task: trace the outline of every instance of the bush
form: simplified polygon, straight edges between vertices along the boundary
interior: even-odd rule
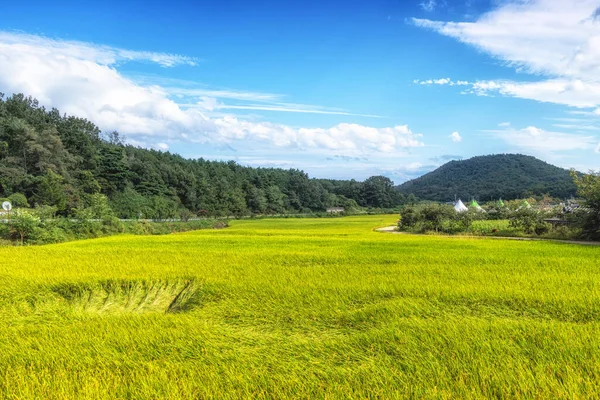
[[[509,223],[511,227],[523,230],[527,234],[533,234],[540,235],[548,232],[551,227],[548,223],[544,222],[545,214],[537,209],[522,207],[513,212]]]
[[[43,205],[36,205],[33,211],[40,219],[42,221],[44,221],[52,219],[56,216],[57,208],[53,206]]]
[[[14,207],[29,207],[29,204],[27,200],[26,196],[20,193],[14,193],[8,197],[8,199]]]
[[[129,222],[125,224],[125,232],[136,235],[148,235],[152,233],[152,223],[145,221],[132,221],[134,222]]]
[[[125,228],[123,223],[115,216],[108,216],[102,219],[102,233],[105,235],[112,234],[121,233],[125,232]]]
[[[44,224],[45,226],[37,228],[34,235],[30,239],[28,243],[41,245],[42,244],[61,243],[70,240],[70,238],[66,232],[57,224],[52,224],[48,225]]]
[[[181,208],[178,213],[179,215],[179,219],[183,222],[188,222],[190,218],[195,218],[196,216],[195,214],[186,208]]]
[[[417,232],[422,233],[430,231],[450,233],[454,233],[465,230],[466,217],[459,217],[458,213],[451,206],[432,203],[423,205],[411,206],[404,207],[401,212],[398,226],[400,230]]]
[[[416,206],[406,206],[401,210],[398,226],[400,230],[409,230],[414,227],[419,221],[421,217],[419,212],[419,208]]]
[[[584,200],[583,204],[585,208],[580,213],[580,227],[583,238],[593,240],[600,240],[600,172],[591,171],[587,174],[579,175],[576,171],[572,170],[571,175],[578,189],[578,193]]]
[[[32,213],[22,210],[17,210],[12,213],[11,217],[8,222],[8,224],[12,238],[19,239],[22,245],[35,233],[40,226],[40,218]]]

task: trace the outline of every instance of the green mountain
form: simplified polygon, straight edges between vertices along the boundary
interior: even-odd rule
[[[406,194],[413,194],[420,199],[438,201],[449,201],[454,200],[455,196],[464,199],[475,198],[481,201],[496,200],[500,198],[507,200],[535,195],[549,194],[554,197],[566,198],[576,194],[576,188],[567,170],[549,164],[534,157],[518,154],[500,154],[496,155],[480,156],[465,160],[448,162],[435,170],[416,179],[407,182],[397,187],[400,192]]]

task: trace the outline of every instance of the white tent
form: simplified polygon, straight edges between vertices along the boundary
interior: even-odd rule
[[[456,211],[457,212],[463,212],[468,211],[468,209],[460,199],[459,199],[457,203],[455,204],[454,208]]]

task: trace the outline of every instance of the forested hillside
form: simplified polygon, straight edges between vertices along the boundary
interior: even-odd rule
[[[391,181],[384,177],[372,177],[364,182],[319,180],[311,179],[302,171],[293,169],[257,168],[244,167],[232,161],[228,162],[207,161],[203,159],[191,160],[169,153],[133,147],[122,143],[117,132],[103,134],[93,122],[62,114],[57,109],[47,110],[34,99],[19,94],[6,98],[0,93],[0,198],[10,198],[16,206],[53,206],[60,215],[73,215],[77,209],[85,208],[94,194],[106,194],[112,208],[119,217],[169,218],[185,214],[209,215],[213,216],[295,212],[322,211],[331,206],[354,207],[391,207],[400,203],[404,197],[394,189]]]
[[[533,157],[517,154],[500,154],[498,155],[480,156],[460,161],[451,161],[435,170],[419,178],[407,182],[397,187],[404,194],[412,193],[421,199],[437,201],[449,201],[454,200],[456,196],[463,199],[475,198],[484,201],[502,198],[508,200],[546,194],[559,198],[567,198],[576,194],[575,185],[567,170],[554,166]]]

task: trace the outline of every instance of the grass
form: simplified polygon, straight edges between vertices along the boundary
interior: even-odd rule
[[[600,248],[549,242],[504,241],[479,238],[394,235],[372,232],[372,227],[394,225],[396,215],[321,219],[233,221],[228,229],[199,231],[165,236],[119,236],[45,246],[0,248],[0,398],[331,398],[600,398]]]

